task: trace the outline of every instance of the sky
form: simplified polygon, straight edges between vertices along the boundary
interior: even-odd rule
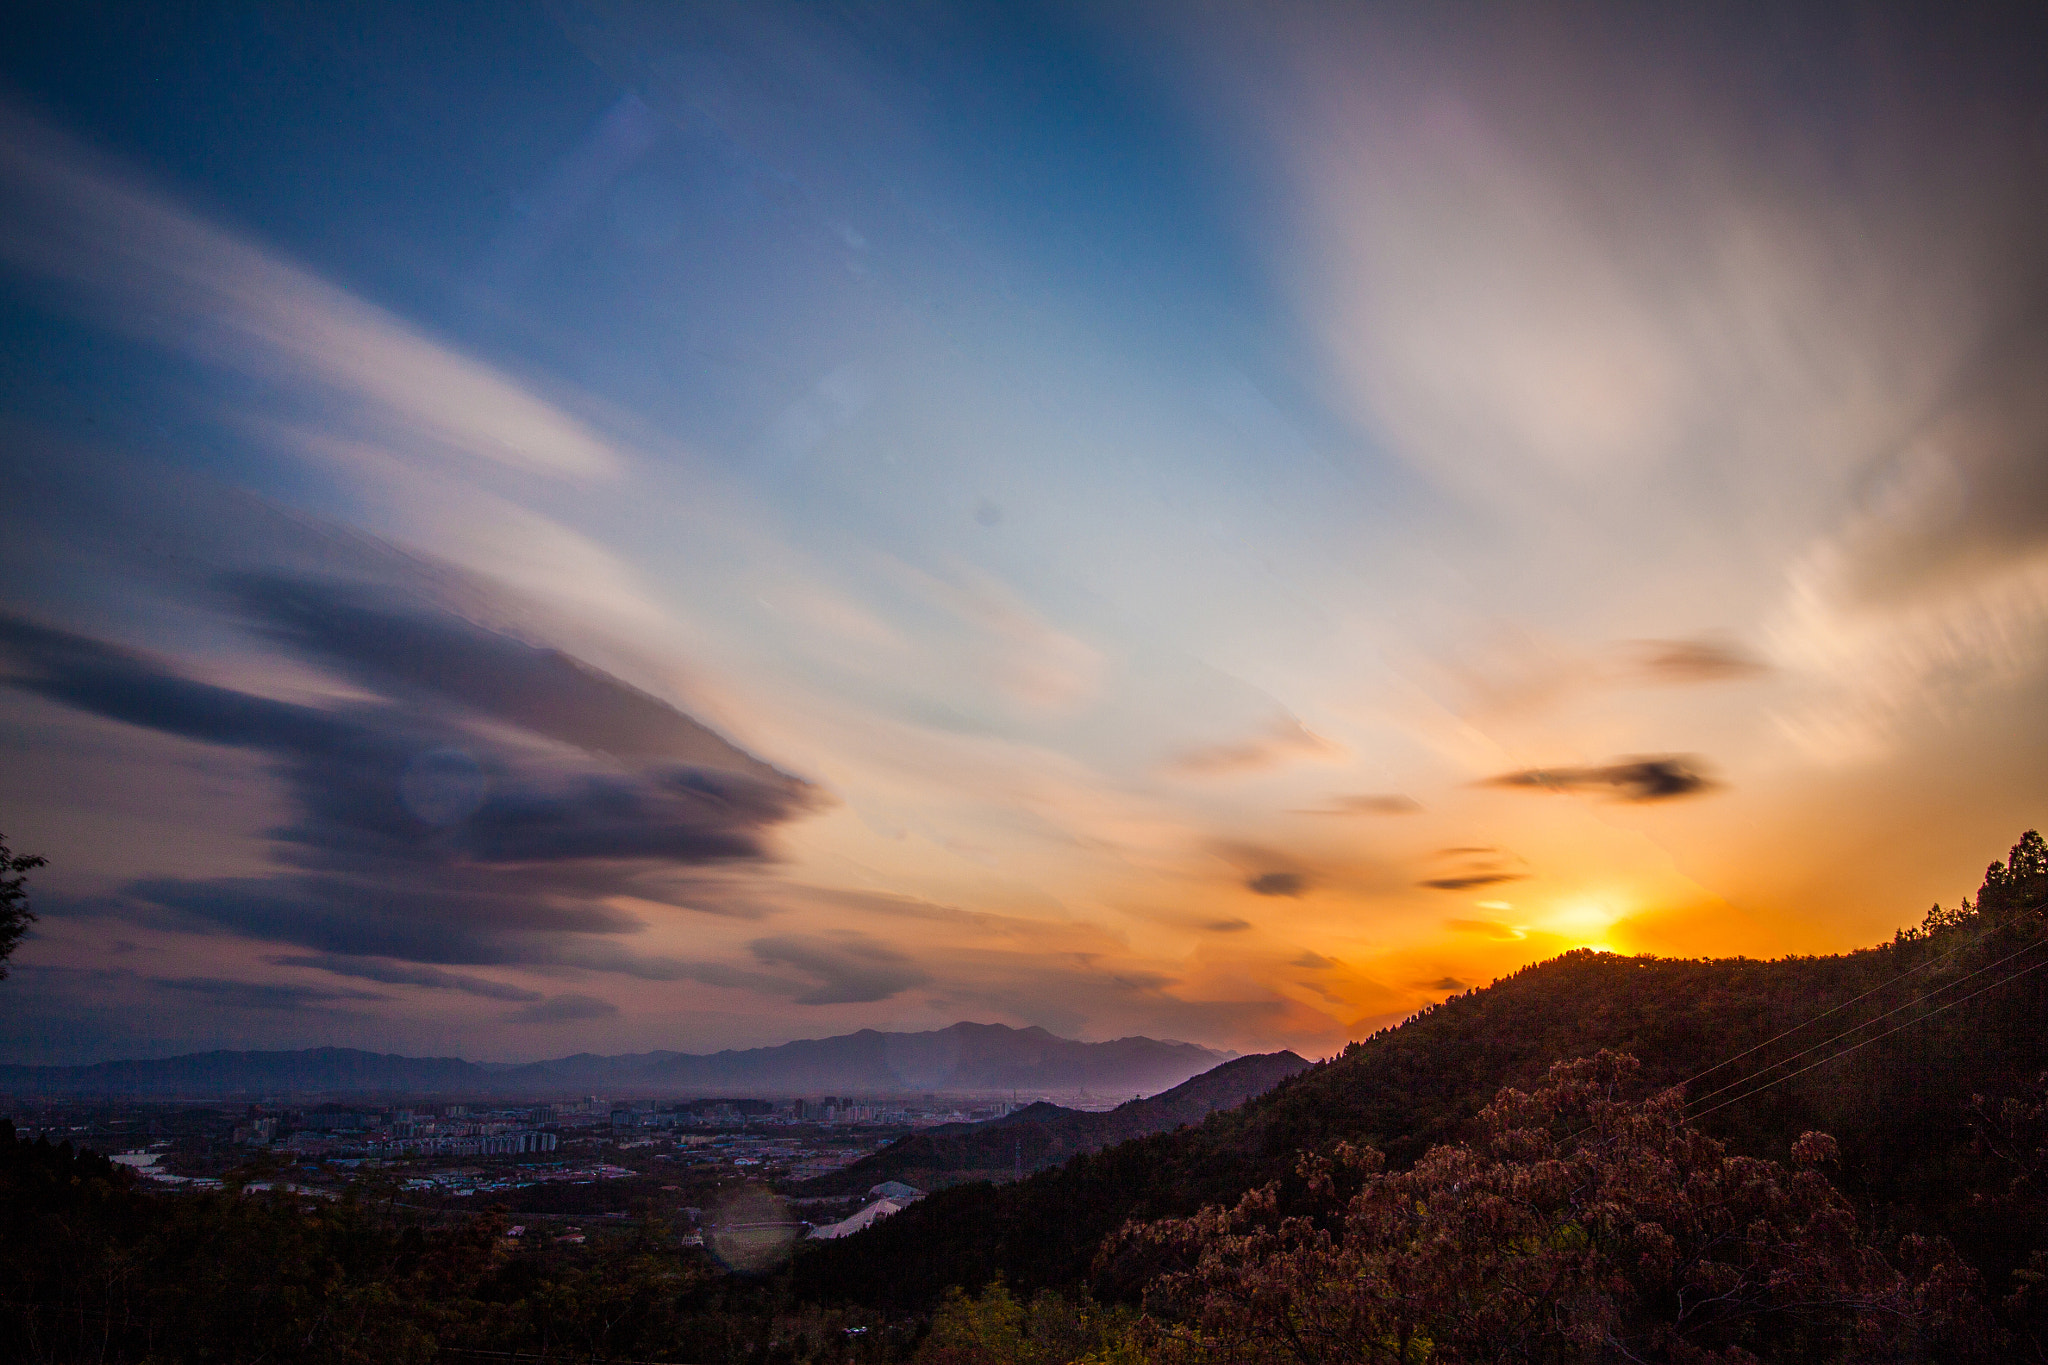
[[[364,3],[37,6],[17,22],[0,70],[0,832],[50,862],[29,883],[40,920],[0,985],[0,1061],[54,1063],[319,1044],[488,1059],[733,1046],[970,1020],[1323,1055],[1436,1001],[1574,948],[1684,956],[1836,952],[1876,942],[1963,894],[2048,807],[2048,134],[2041,14],[1976,7],[1210,4]]]

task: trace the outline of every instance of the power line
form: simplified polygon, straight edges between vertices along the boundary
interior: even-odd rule
[[[1915,973],[1947,961],[1983,940],[1984,935],[1979,934],[1941,955],[1927,960],[1863,992],[1785,1030],[1775,1036],[1677,1083],[1679,1087],[1689,1086],[1722,1069],[1795,1033],[1902,981]]]
[[[1710,1109],[1691,1116],[1689,1121],[1695,1122],[1723,1108],[1749,1098],[1775,1085],[1842,1057],[1868,1044],[1882,1039],[1942,1012],[2044,967],[2048,967],[2047,959],[1991,983],[1968,995],[1939,1006],[1916,1018],[1906,1021],[1883,1033],[1861,1041],[1795,1071],[1776,1078],[1740,1095],[1735,1096]]]
[[[1937,986],[1894,1008],[1790,1055],[1739,1080],[1687,1101],[1687,1107],[1702,1103],[1728,1091],[1746,1085],[1772,1070],[1787,1065],[1844,1039],[1859,1031],[1913,1006],[1924,1002],[1934,995],[1958,986],[1975,977],[2005,964],[2048,941],[2037,939],[2000,959],[1953,981]],[[1903,979],[1903,975],[1886,984],[1893,984]],[[1867,991],[1856,999],[1861,999],[1872,993]]]

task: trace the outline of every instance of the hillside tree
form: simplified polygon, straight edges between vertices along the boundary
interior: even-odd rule
[[[46,865],[46,858],[34,855],[15,855],[7,846],[4,834],[0,834],[0,980],[7,976],[7,962],[37,917],[31,909],[25,887],[27,872]]]

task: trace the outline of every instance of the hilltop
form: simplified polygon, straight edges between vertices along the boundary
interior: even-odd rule
[[[1031,1173],[1080,1154],[1199,1121],[1218,1110],[1232,1108],[1311,1066],[1292,1051],[1238,1057],[1158,1095],[1130,1101],[1104,1112],[1079,1111],[1041,1101],[985,1122],[944,1124],[906,1136],[844,1170],[796,1186],[795,1193],[808,1196],[858,1193],[881,1181],[896,1180],[929,1190],[976,1179],[1009,1179],[1018,1169]]]
[[[1695,1108],[1705,1129],[1749,1154],[1782,1158],[1802,1131],[1825,1130],[1840,1140],[1842,1187],[1893,1229],[1953,1236],[1997,1285],[2023,1256],[2008,1227],[1972,1205],[1967,1191],[1986,1187],[1985,1160],[1972,1150],[1972,1097],[2022,1095],[2048,1065],[2048,882],[2048,854],[2031,834],[2007,865],[1994,865],[1976,904],[1930,915],[1924,927],[1860,952],[1772,961],[1663,959],[1578,950],[1446,1001],[1187,1129],[1130,1140],[1001,1187],[975,1182],[940,1191],[860,1236],[807,1251],[795,1267],[803,1294],[899,1309],[925,1306],[951,1285],[978,1286],[1001,1276],[1020,1289],[1088,1282],[1100,1242],[1126,1220],[1182,1216],[1272,1180],[1294,1191],[1297,1155],[1345,1141],[1377,1146],[1396,1168],[1415,1162],[1430,1146],[1468,1136],[1471,1119],[1503,1086],[1531,1087],[1553,1062],[1610,1048],[1639,1057],[1644,1090],[1684,1084],[1695,1098],[1738,1084]],[[1112,1267],[1097,1292],[1133,1293]]]

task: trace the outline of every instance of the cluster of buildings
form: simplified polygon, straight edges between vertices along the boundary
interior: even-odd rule
[[[427,1111],[402,1108],[387,1110],[355,1110],[327,1107],[252,1117],[232,1131],[236,1145],[271,1147],[295,1155],[325,1156],[345,1152],[374,1156],[427,1155],[458,1156],[517,1155],[554,1152],[559,1146],[560,1105],[472,1111],[467,1105],[454,1104]]]
[[[634,1177],[636,1171],[603,1161],[574,1167],[559,1165],[543,1168],[520,1167],[516,1175],[473,1168],[446,1169],[409,1178],[404,1181],[406,1191],[432,1191],[461,1197],[551,1183],[581,1183]]]
[[[818,1098],[801,1098],[779,1101],[746,1099],[624,1103],[613,1106],[609,1119],[613,1128],[740,1127],[751,1125],[879,1125],[905,1127],[956,1120],[965,1116],[947,1104],[878,1103],[849,1096],[828,1095]],[[1010,1104],[1004,1103],[974,1111],[976,1117],[996,1117],[1009,1111]]]
[[[456,1103],[430,1108],[351,1108],[332,1105],[265,1113],[255,1108],[233,1128],[233,1143],[303,1156],[522,1156],[557,1152],[567,1134],[590,1130],[611,1140],[637,1145],[639,1130],[737,1129],[785,1126],[919,1125],[960,1116],[861,1102],[850,1096],[828,1096],[776,1102],[756,1099],[612,1102],[594,1098],[571,1102],[494,1108]]]

